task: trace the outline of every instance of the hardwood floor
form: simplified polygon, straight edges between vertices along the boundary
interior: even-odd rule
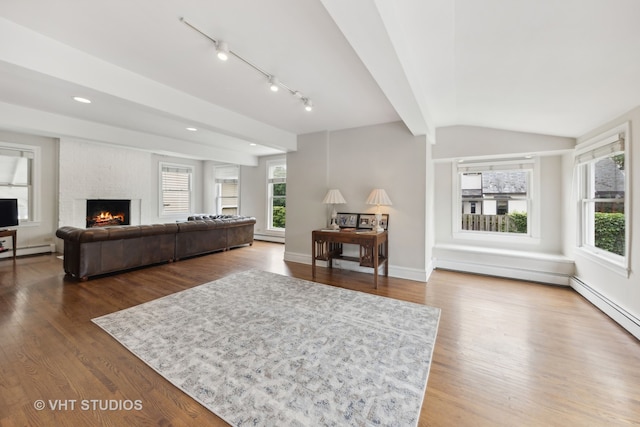
[[[587,426],[640,425],[640,343],[571,289],[443,271],[434,271],[428,284],[398,279],[380,277],[379,289],[374,291],[370,274],[319,268],[317,280],[324,283],[438,307],[443,311],[419,426]],[[90,321],[93,318],[198,285],[244,269],[255,268],[310,280],[311,266],[282,261],[284,245],[258,242],[252,246],[76,283],[64,277],[61,260],[53,255],[0,260],[0,426],[61,426],[96,425],[221,426],[226,424],[158,375]],[[126,407],[100,409],[99,405],[115,405]],[[137,400],[142,409],[128,408]],[[46,409],[35,410],[41,399]]]

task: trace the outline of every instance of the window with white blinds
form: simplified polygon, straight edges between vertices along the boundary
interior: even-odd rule
[[[18,199],[18,216],[20,221],[29,221],[33,220],[34,192],[33,183],[35,151],[36,150],[11,144],[12,145],[0,143],[0,198]]]
[[[161,215],[187,214],[191,212],[192,186],[192,168],[188,166],[164,164],[161,164]]]

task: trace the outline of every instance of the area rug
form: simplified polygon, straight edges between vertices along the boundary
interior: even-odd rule
[[[143,361],[172,383],[230,424],[236,426],[416,426],[424,396],[440,315],[440,309],[255,270],[249,270],[92,320]]]

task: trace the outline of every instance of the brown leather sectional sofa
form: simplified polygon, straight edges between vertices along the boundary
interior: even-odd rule
[[[86,280],[92,276],[109,273],[166,262],[217,251],[226,250],[234,247],[253,243],[255,217],[228,217],[200,216],[190,217],[188,222],[148,225],[131,225],[102,227],[85,229],[67,226],[59,228],[56,232],[56,236],[64,240],[64,269],[66,273],[80,280]]]

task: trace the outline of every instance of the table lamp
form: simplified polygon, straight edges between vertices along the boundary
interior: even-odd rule
[[[385,231],[381,226],[382,215],[380,211],[380,205],[388,206],[393,204],[384,189],[374,189],[370,194],[366,200],[366,204],[372,205],[376,205],[375,220],[376,224],[375,225],[374,231],[379,232]]]
[[[331,222],[329,228],[332,229],[337,230],[339,227],[336,221],[337,213],[335,207],[336,204],[345,204],[346,201],[338,189],[330,189],[325,196],[322,203],[325,204],[332,204]]]

